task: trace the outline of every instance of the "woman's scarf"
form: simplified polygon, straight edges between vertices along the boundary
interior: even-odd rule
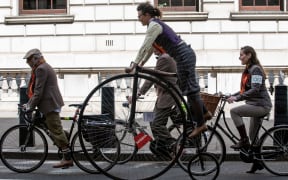
[[[28,94],[29,99],[33,96],[34,92],[34,90],[36,78],[35,70],[36,70],[38,66],[46,62],[44,61],[46,60],[42,59],[38,61],[36,65],[32,68],[30,80],[29,79],[28,91],[27,96]]]
[[[240,93],[241,94],[243,94],[244,93],[246,88],[246,84],[247,84],[250,78],[250,75],[247,67],[242,74],[241,80]]]

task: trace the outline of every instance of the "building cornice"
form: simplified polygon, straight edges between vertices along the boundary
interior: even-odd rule
[[[5,24],[9,25],[20,24],[48,24],[65,23],[73,23],[74,21],[74,15],[27,15],[24,16],[6,16],[4,20]]]
[[[164,11],[162,16],[162,20],[167,21],[206,21],[208,18],[208,12],[196,12],[182,11],[172,12],[168,11]]]
[[[231,12],[230,15],[230,19],[233,20],[288,20],[288,13],[286,12],[270,12],[264,11],[266,12],[259,11],[261,12],[257,11],[258,12],[252,11],[254,12]]]

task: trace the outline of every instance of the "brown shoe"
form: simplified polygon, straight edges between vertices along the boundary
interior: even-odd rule
[[[229,146],[233,149],[237,149],[246,148],[250,146],[249,139],[247,138],[243,138],[245,139],[240,139],[240,140],[237,144]]]
[[[53,168],[60,168],[65,169],[73,166],[73,160],[61,160],[60,163],[53,165]]]
[[[213,116],[211,112],[209,111],[208,111],[204,114],[204,118],[207,122],[207,120],[211,120]]]
[[[207,130],[208,128],[206,124],[202,124],[204,125],[194,128],[192,132],[189,136],[189,138],[192,138],[198,135],[202,132]]]

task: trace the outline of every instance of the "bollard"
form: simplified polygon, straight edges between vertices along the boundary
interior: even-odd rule
[[[29,98],[26,93],[27,89],[27,87],[25,86],[21,87],[20,88],[20,93],[19,98],[20,96],[19,104],[22,105],[28,102]],[[23,145],[25,142],[27,134],[27,128],[22,128],[24,129],[20,129],[19,136],[19,145]],[[27,146],[29,147],[33,147],[35,143],[34,141],[34,137],[32,134],[29,138]],[[19,124],[26,124],[26,123],[23,117],[23,112],[19,111]]]
[[[275,97],[274,116],[274,126],[286,124],[287,126],[288,122],[288,87],[284,85],[279,85],[275,86]],[[278,139],[279,136],[279,141],[281,141],[283,143],[288,143],[288,134],[285,132],[278,132],[273,135]]]
[[[115,114],[114,93],[114,87],[104,87],[102,88],[101,103],[101,114],[108,114],[109,118],[111,118],[111,120],[114,120],[115,118]]]
[[[275,98],[274,115],[274,125],[288,124],[288,86],[282,85],[279,85],[275,86]]]

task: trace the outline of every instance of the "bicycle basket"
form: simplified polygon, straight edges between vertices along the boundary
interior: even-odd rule
[[[209,94],[204,92],[200,92],[200,95],[205,106],[206,106],[207,110],[211,112],[214,117],[215,113],[215,112],[217,108],[218,104],[220,100],[220,96]]]
[[[91,143],[94,147],[101,148],[111,148],[116,146],[116,142],[115,125],[114,121],[110,118],[109,114],[101,114],[99,115],[95,115],[83,116],[83,125],[82,123],[83,128],[82,131],[83,137],[86,141]]]

